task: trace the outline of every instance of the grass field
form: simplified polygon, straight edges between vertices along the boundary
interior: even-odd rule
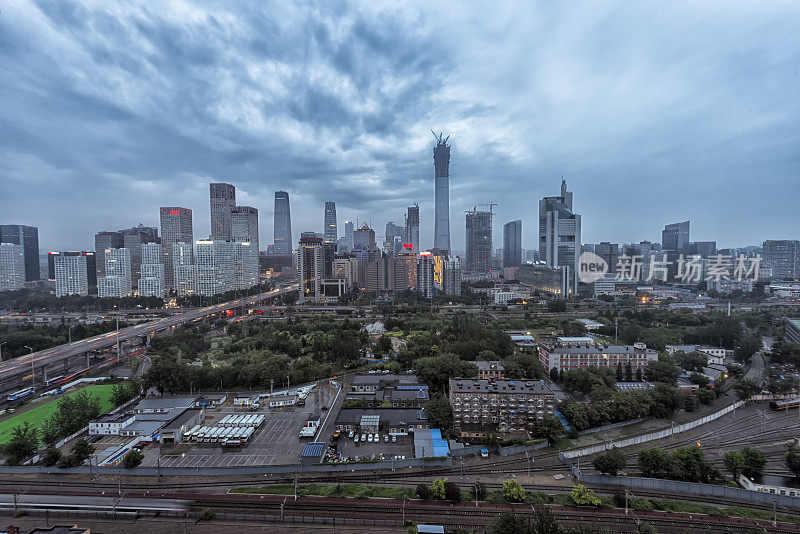
[[[3,444],[10,440],[13,428],[28,421],[31,426],[36,427],[40,426],[50,415],[56,411],[58,400],[63,396],[58,396],[31,409],[0,422],[0,444]],[[73,396],[83,391],[87,391],[90,395],[97,396],[100,400],[102,413],[109,411],[113,406],[111,399],[113,388],[113,384],[103,384],[99,385],[92,385],[67,394],[67,396]]]

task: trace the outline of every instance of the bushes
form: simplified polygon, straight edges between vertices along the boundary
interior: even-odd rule
[[[618,473],[626,467],[626,457],[619,449],[613,448],[605,453],[600,454],[594,457],[593,462],[595,469],[601,473],[613,476],[617,476]]]
[[[722,482],[724,479],[721,474],[705,456],[698,445],[686,448],[680,448],[670,452],[665,451],[659,448],[653,448],[640,451],[638,455],[638,463],[642,476],[648,477],[714,484]]]
[[[502,494],[507,502],[525,502],[525,489],[515,480],[506,480],[502,486]]]
[[[579,484],[573,487],[569,495],[571,500],[578,506],[598,506],[603,502],[600,498],[596,496],[593,490],[587,488],[581,484]]]
[[[132,469],[137,467],[143,462],[144,456],[139,450],[133,449],[126,455],[123,461],[123,467],[126,469]]]

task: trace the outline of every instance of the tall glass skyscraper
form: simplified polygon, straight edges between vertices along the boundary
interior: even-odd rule
[[[292,247],[292,240],[291,221],[289,197],[288,192],[282,191],[275,191],[275,197],[274,220],[274,254],[279,255],[287,255],[291,253]]]
[[[235,189],[233,185],[226,183],[210,183],[211,239],[231,240],[231,218],[233,210],[236,206]]]
[[[522,264],[522,220],[516,220],[506,223],[503,227],[503,267],[516,267]]]
[[[190,252],[193,245],[192,209],[177,207],[160,207],[160,215],[162,252],[165,275],[164,282],[165,288],[177,288],[174,269],[174,250],[173,245],[177,243],[186,243]],[[101,261],[98,256],[98,263]]]
[[[24,256],[25,281],[35,281],[40,280],[38,228],[24,225],[0,225],[0,243],[10,243],[23,246]]]
[[[439,134],[438,136],[434,133],[437,143],[433,150],[435,170],[435,225],[434,248],[449,252],[450,248],[449,193],[449,177],[450,145],[447,144],[449,137],[443,139],[443,134]]]
[[[412,246],[411,252],[420,253],[419,236],[419,227],[420,223],[419,212],[419,206],[415,204],[407,208],[406,225],[406,244],[411,244]]]
[[[325,202],[324,223],[324,243],[337,243],[338,234],[337,227],[337,219],[335,202],[329,201]]]

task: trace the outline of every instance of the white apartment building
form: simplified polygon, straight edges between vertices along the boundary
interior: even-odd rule
[[[119,298],[128,296],[132,293],[131,266],[130,250],[126,248],[110,248],[104,250],[104,260],[106,276],[98,278],[98,296],[102,298]]]
[[[138,292],[139,296],[148,296],[163,297],[165,293],[165,266],[161,263],[162,255],[161,245],[157,243],[146,243],[142,245],[142,254],[141,275],[138,285]]]
[[[24,246],[11,243],[0,243],[0,291],[6,291],[22,289],[26,282],[24,259]]]
[[[235,289],[235,247],[233,242],[220,240],[197,240],[196,245],[197,251],[196,278],[196,293],[201,295],[210,296],[227,292]]]
[[[59,254],[54,257],[55,290],[57,298],[68,295],[75,295],[88,296],[88,286],[87,265],[86,256],[80,254]]]
[[[258,273],[258,252],[256,243],[250,242],[237,242],[233,243],[235,255],[235,289],[247,289],[258,285],[259,280]]]

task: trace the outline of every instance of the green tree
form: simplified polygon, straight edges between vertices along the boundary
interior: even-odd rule
[[[141,452],[133,448],[124,458],[123,463],[123,467],[126,469],[133,469],[137,467],[143,462],[144,456]]]
[[[734,350],[734,357],[738,362],[746,363],[755,353],[761,349],[762,345],[761,337],[756,334],[745,334],[740,339],[738,344]]]
[[[550,508],[546,506],[539,506],[535,508],[533,520],[535,534],[560,534],[562,531]]]
[[[746,447],[741,450],[741,454],[743,455],[745,467],[742,471],[743,474],[749,478],[754,479],[761,478],[766,462],[765,452],[748,447]]]
[[[739,476],[745,468],[745,462],[743,454],[738,451],[733,450],[726,452],[723,458],[723,463],[725,467],[731,474],[733,480],[738,482],[738,478]]]
[[[633,380],[632,363],[628,361],[625,366],[625,381],[629,382]],[[641,371],[637,366],[637,380],[641,380]]]
[[[417,496],[421,499],[426,501],[431,500],[432,496],[431,490],[428,485],[424,483],[417,484],[416,490]]]
[[[432,428],[438,428],[444,430],[452,429],[453,418],[452,409],[448,401],[442,395],[434,395],[425,406],[425,412],[428,418],[428,421]]]
[[[623,370],[622,363],[620,362],[619,361],[616,367],[616,378],[617,382],[619,382],[623,381]]]
[[[376,343],[376,349],[378,353],[382,354],[386,354],[392,351],[392,345],[391,341],[389,337],[385,335],[381,335],[378,339]]]
[[[546,414],[544,416],[536,421],[535,430],[535,435],[538,437],[545,438],[550,446],[553,446],[557,440],[561,437],[563,430],[561,422],[552,415]]]
[[[699,401],[703,404],[709,404],[715,400],[716,395],[712,389],[705,388],[701,388],[698,392],[698,397]]]
[[[506,480],[502,486],[502,495],[507,502],[524,502],[525,498],[525,489],[515,480]]]
[[[601,504],[601,499],[595,495],[594,491],[585,487],[584,485],[578,484],[572,488],[569,495],[572,501],[579,506],[597,506]]]
[[[38,444],[38,433],[37,428],[30,426],[27,420],[21,425],[15,426],[12,430],[11,438],[5,446],[5,451],[7,455],[6,463],[9,465],[18,465],[31,456],[36,452]]]
[[[604,474],[615,476],[626,467],[626,457],[618,448],[612,448],[612,449],[604,453],[595,456],[593,460],[593,464],[596,470]]]
[[[505,512],[499,515],[488,524],[487,528],[488,534],[536,534],[532,522],[526,517],[522,515],[518,515],[513,512]]]
[[[431,495],[433,499],[440,500],[446,500],[446,488],[445,490],[446,479],[440,478],[442,479],[435,479],[431,486]]]
[[[555,367],[554,367],[549,371],[549,376],[552,381],[557,383],[559,380],[559,370]]]
[[[80,465],[90,457],[95,451],[95,447],[85,440],[81,439],[71,448],[70,453],[76,460],[76,465]]]
[[[566,312],[567,308],[567,304],[566,300],[562,299],[553,299],[548,302],[548,311],[555,313],[561,313]]]
[[[750,379],[744,378],[743,379],[739,379],[734,383],[733,388],[739,400],[748,400],[754,395],[758,393],[761,389],[757,383]]]
[[[800,478],[800,452],[796,448],[796,443],[792,443],[788,445],[788,449],[784,457],[785,462],[788,469],[793,473],[796,478]]]
[[[459,486],[455,483],[450,481],[445,481],[445,496],[448,501],[455,502],[461,502],[461,490]]]
[[[57,449],[53,447],[49,447],[41,457],[40,463],[45,466],[52,466],[57,464],[61,457],[61,452]]]
[[[641,472],[642,476],[652,478],[667,478],[672,471],[672,461],[668,453],[662,449],[656,447],[644,450],[638,452],[638,465]]]

